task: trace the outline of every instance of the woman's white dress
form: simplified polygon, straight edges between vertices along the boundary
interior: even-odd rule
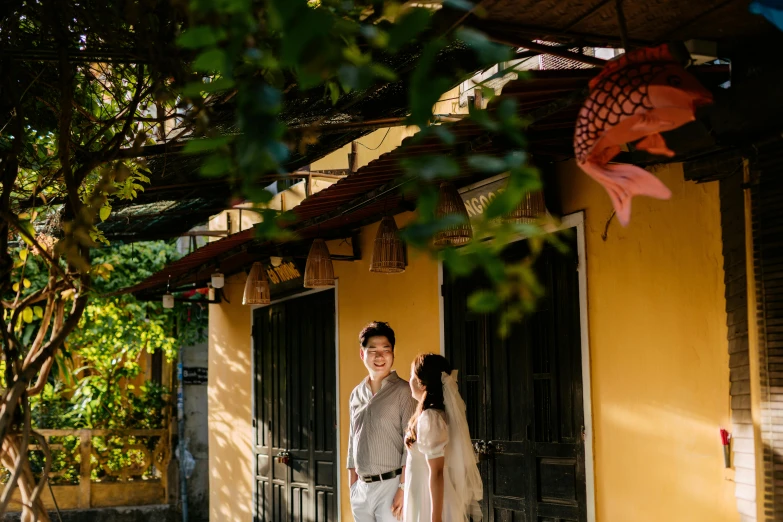
[[[429,409],[422,412],[417,421],[417,440],[408,451],[405,474],[406,473],[404,503],[405,514],[404,522],[431,522],[431,500],[429,486],[429,468],[426,460],[444,457],[448,463],[449,453],[449,433],[446,415],[442,410]],[[443,522],[463,522],[454,520],[454,515],[450,506],[455,506],[456,494],[444,464],[444,479]]]

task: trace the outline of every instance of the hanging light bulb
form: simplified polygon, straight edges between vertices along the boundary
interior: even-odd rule
[[[225,281],[224,276],[221,272],[217,271],[212,274],[211,279],[212,286],[217,289],[223,288]]]
[[[390,216],[386,216],[382,220],[379,226],[374,242],[374,247],[369,270],[376,273],[401,273],[405,271],[404,245],[402,241],[399,237],[398,229],[394,218]]]
[[[316,239],[312,245],[307,259],[304,276],[304,282],[303,286],[306,288],[314,288],[333,287],[335,284],[333,266],[328,248],[324,240],[320,239]]]
[[[469,221],[467,210],[458,191],[454,185],[445,181],[440,187],[439,200],[436,209],[436,217],[441,218],[452,215],[457,215],[463,218],[461,223],[447,227],[447,228],[436,233],[433,243],[438,247],[463,245],[471,240],[473,235],[472,227]]]
[[[270,264],[274,267],[279,267],[282,263],[282,257],[276,256],[270,256]]]
[[[167,284],[167,289],[166,294],[163,295],[162,299],[163,309],[172,309],[174,306],[174,297],[170,291],[170,282],[171,276],[169,276]]]
[[[162,298],[163,308],[166,309],[172,309],[174,306],[174,296],[169,293],[165,293]]]
[[[270,304],[271,300],[271,292],[267,274],[262,262],[254,262],[249,273],[244,290],[243,301],[243,305],[263,305]]]

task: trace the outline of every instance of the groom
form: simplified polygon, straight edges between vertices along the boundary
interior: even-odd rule
[[[360,356],[369,374],[351,393],[349,404],[350,424],[347,465],[349,478],[351,507],[355,522],[391,522],[402,519],[404,490],[404,469],[406,458],[404,435],[408,422],[416,407],[407,382],[399,377],[392,369],[394,358],[395,333],[386,322],[371,322],[360,331]]]

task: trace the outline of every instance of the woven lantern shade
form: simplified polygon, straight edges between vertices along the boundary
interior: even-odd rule
[[[398,230],[394,217],[387,216],[382,219],[374,241],[374,247],[369,272],[382,273],[401,273],[405,271],[404,245],[402,241],[399,237]]]
[[[303,286],[306,288],[312,288],[333,287],[335,284],[333,266],[328,248],[324,240],[320,239],[316,239],[312,245],[306,263]]]
[[[504,217],[504,221],[512,223],[531,224],[547,213],[543,191],[539,191],[529,192],[526,194],[516,209]]]
[[[436,210],[436,217],[441,218],[453,214],[460,215],[464,218],[462,223],[447,228],[438,232],[435,236],[433,244],[438,247],[463,245],[472,239],[473,233],[465,205],[455,186],[450,183],[442,183],[440,187],[440,192],[438,204]]]
[[[243,301],[243,305],[263,305],[270,304],[271,300],[271,295],[270,286],[265,268],[261,262],[254,262],[249,273],[244,290]]]

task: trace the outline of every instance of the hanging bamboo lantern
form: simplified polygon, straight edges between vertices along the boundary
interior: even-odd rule
[[[504,221],[510,223],[531,224],[546,214],[547,210],[545,205],[544,194],[540,189],[539,191],[530,192],[526,193],[519,205],[516,209],[504,217]]]
[[[254,262],[252,266],[245,285],[243,300],[243,305],[263,305],[270,304],[271,300],[271,293],[269,280],[262,262]]]
[[[460,195],[456,188],[453,184],[444,182],[440,187],[440,192],[438,204],[436,210],[436,218],[442,218],[449,215],[461,215],[464,219],[460,224],[454,225],[438,232],[435,236],[434,241],[434,245],[438,247],[449,246],[458,246],[469,242],[472,238],[473,233],[466,208]]]
[[[312,245],[306,263],[304,278],[304,288],[314,288],[331,287],[335,285],[333,266],[328,248],[324,240],[320,239],[316,239]]]
[[[399,237],[398,230],[394,217],[386,216],[382,220],[379,226],[374,242],[374,246],[372,258],[370,266],[370,272],[381,273],[401,273],[405,271],[404,245],[402,241]]]

